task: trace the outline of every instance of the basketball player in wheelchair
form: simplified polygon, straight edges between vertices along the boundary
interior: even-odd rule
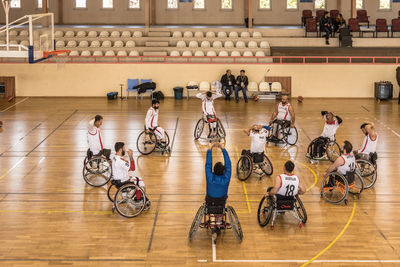
[[[335,137],[337,130],[343,121],[341,118],[332,112],[325,111],[321,111],[321,115],[322,115],[325,122],[324,129],[320,136],[312,141],[308,147],[306,157],[312,160],[322,160],[327,159],[333,162],[341,155],[341,150],[335,139]]]
[[[251,139],[251,143],[250,150],[242,150],[242,154],[238,161],[237,166],[237,175],[240,181],[244,181],[248,179],[251,175],[253,171],[259,176],[259,180],[265,174],[269,176],[273,174],[273,167],[271,162],[264,152],[265,148],[266,140],[269,132],[271,128],[268,126],[258,125],[254,125],[248,129],[244,129],[244,131]]]
[[[144,210],[148,210],[152,204],[146,195],[145,185],[143,179],[135,176],[134,174],[135,166],[132,150],[128,150],[129,161],[125,159],[126,152],[124,142],[117,142],[115,145],[116,154],[112,156],[112,165],[113,175],[111,180],[111,184],[108,189],[108,197],[113,203],[112,211],[116,210],[121,215],[128,218],[132,218],[137,216]],[[115,196],[112,192],[114,186],[116,189]]]
[[[243,234],[238,217],[232,206],[226,206],[226,201],[228,197],[228,190],[231,177],[231,161],[227,151],[222,147],[220,143],[214,143],[212,147],[207,152],[207,156],[205,168],[207,187],[205,202],[198,210],[192,223],[189,233],[189,240],[193,239],[199,227],[211,230],[211,233],[217,235],[221,234],[221,230],[232,229],[237,240],[241,242],[243,238]],[[212,167],[212,148],[220,148],[223,154],[225,164],[218,162]],[[228,223],[227,217],[230,219]]]
[[[298,195],[306,192],[305,186],[301,183],[299,178],[293,173],[295,165],[292,161],[287,161],[284,166],[284,173],[275,178],[273,187],[269,187],[266,193],[260,202],[257,215],[258,221],[260,226],[265,227],[271,220],[271,229],[274,229],[274,223],[277,216],[285,214],[287,212],[297,219],[300,227],[307,222],[307,213]]]

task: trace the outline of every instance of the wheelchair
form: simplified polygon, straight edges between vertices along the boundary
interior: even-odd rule
[[[233,207],[229,206],[215,206],[207,205],[205,202],[198,210],[194,218],[188,235],[189,241],[192,241],[196,234],[199,227],[204,228],[211,231],[211,234],[220,234],[221,230],[232,229],[235,236],[238,242],[242,242],[243,238],[243,234],[241,226],[237,215]],[[229,221],[230,222],[226,221],[228,216]]]
[[[145,190],[139,185],[138,180],[136,183],[134,178],[126,182],[122,183],[118,180],[111,180],[111,183],[107,190],[107,194],[110,201],[113,202],[113,206],[112,210],[114,214],[115,209],[121,216],[128,218],[132,218],[137,216],[141,214],[144,210],[148,210],[150,208],[151,204],[150,200],[146,196]]]
[[[321,139],[322,138],[318,137],[311,142],[308,147],[306,156],[310,161],[317,160],[324,160],[324,155],[329,161],[333,162],[339,157],[341,156],[341,150],[339,144],[335,141],[337,140],[331,140],[328,138],[323,138],[324,144],[324,145],[320,147],[321,151],[316,151],[318,152],[316,153],[320,155],[315,155],[314,151],[317,140]]]
[[[368,189],[372,187],[373,187],[376,182],[377,178],[377,166],[376,162],[377,158],[377,154],[376,152],[374,153],[370,153],[369,158],[367,154],[367,158],[362,156],[360,157],[356,155],[356,167],[359,172],[364,183],[364,189]]]
[[[94,187],[99,187],[103,186],[109,182],[112,176],[112,166],[111,162],[106,158],[102,156],[93,156],[88,149],[87,155],[84,160],[83,173],[83,177],[86,183]]]
[[[275,195],[262,198],[259,204],[257,215],[258,222],[261,227],[265,227],[271,220],[271,230],[275,229],[274,228],[274,223],[277,216],[285,214],[287,212],[291,215],[298,220],[298,224],[300,228],[307,222],[307,214],[304,206],[301,200],[298,195],[293,196],[289,197],[279,196],[281,195]]]
[[[277,120],[273,122],[273,124],[277,124],[278,129],[276,131],[278,137],[274,136],[275,130],[276,129],[271,129],[267,138],[267,143],[271,142],[276,144],[281,143],[285,143],[289,145],[294,145],[297,143],[298,139],[298,132],[296,127],[291,128],[290,126],[290,122],[286,121],[277,121]]]
[[[226,132],[222,123],[219,118],[218,118],[214,116],[203,116],[203,117],[199,119],[196,125],[194,132],[194,139],[196,140],[200,139],[205,131],[204,130],[206,125],[208,125],[208,131],[207,136],[202,138],[206,139],[211,142],[214,140],[220,142],[225,139],[226,135]],[[209,120],[215,120],[217,125],[216,124],[217,130],[215,138],[210,136],[211,130],[211,128],[210,123],[214,121],[209,122],[211,121]]]
[[[249,150],[243,150],[241,156],[238,161],[236,168],[237,176],[240,181],[245,181],[252,175],[253,171],[260,179],[264,174],[270,177],[273,173],[273,166],[271,162],[268,157],[264,153],[260,154],[252,155]]]
[[[170,142],[170,138],[165,130],[165,136],[166,142],[162,144],[161,140],[158,140],[156,134],[154,133],[155,129],[150,129],[150,133],[146,133],[146,129],[140,133],[138,138],[137,141],[137,148],[139,152],[143,155],[147,155],[152,153],[152,152],[156,150],[160,151],[162,155],[165,153],[170,153],[171,151],[169,146]]]
[[[347,205],[348,201],[347,200],[348,192],[360,198],[360,195],[364,189],[364,183],[360,173],[357,169],[353,172],[347,172],[345,176],[337,172],[333,172],[324,177],[322,182],[320,194],[327,202],[335,204],[339,204],[343,202]]]

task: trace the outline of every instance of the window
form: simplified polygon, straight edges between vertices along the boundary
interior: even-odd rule
[[[287,9],[298,9],[298,1],[296,0],[287,0]]]
[[[379,0],[379,8],[380,10],[384,9],[382,10],[387,9],[391,9],[391,1],[389,0]]]
[[[230,9],[234,8],[232,6],[232,0],[221,0],[221,8],[224,9]]]
[[[169,9],[177,9],[178,7],[178,0],[168,0],[167,7]]]
[[[113,0],[103,0],[103,8],[113,8]]]
[[[259,0],[259,8],[262,9],[271,9],[271,5],[270,0]]]
[[[194,9],[204,9],[205,7],[205,0],[194,0]]]
[[[326,7],[326,5],[325,0],[315,0],[314,5],[315,9],[325,9]]]
[[[362,0],[356,0],[356,9],[364,9],[364,1]]]
[[[38,9],[42,9],[43,7],[43,1],[45,0],[37,0],[37,7]],[[49,7],[49,1],[51,0],[47,0],[47,7]]]
[[[75,0],[75,8],[86,8],[86,0]]]
[[[21,0],[11,0],[10,5],[11,8],[21,8]]]
[[[139,9],[140,7],[140,0],[129,0],[129,8],[132,9]]]

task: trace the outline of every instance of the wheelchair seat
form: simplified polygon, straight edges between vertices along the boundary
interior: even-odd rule
[[[225,212],[226,197],[219,198],[215,198],[208,196],[206,196],[206,214],[224,214]]]
[[[346,178],[349,185],[350,185],[355,182],[355,171],[350,171],[346,172],[345,178]]]
[[[279,195],[276,195],[276,207],[277,211],[290,211],[294,209],[296,201],[298,201],[293,197],[287,197]]]
[[[206,214],[224,214],[225,212],[225,206],[216,206],[206,205]]]

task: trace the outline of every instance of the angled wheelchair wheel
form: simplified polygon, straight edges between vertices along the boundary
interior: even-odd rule
[[[356,168],[359,172],[362,179],[363,179],[364,185],[364,189],[368,189],[372,187],[373,187],[376,182],[377,178],[377,172],[373,164],[369,161],[361,159],[357,159],[359,160],[356,160]]]
[[[356,194],[361,194],[364,189],[364,184],[363,180],[359,171],[355,171],[354,176],[354,182],[351,184],[349,184],[349,193]]]
[[[346,178],[340,174],[336,172],[333,172],[324,177],[321,187],[321,194],[324,199],[328,202],[335,204],[339,204],[345,200],[348,194],[349,188],[348,183]]]
[[[273,173],[273,166],[271,162],[268,157],[264,154],[264,159],[263,163],[260,164],[260,167],[261,169],[267,176],[271,176]]]
[[[219,136],[219,137],[224,139],[226,136],[226,132],[222,123],[218,117],[217,120],[217,133]]]
[[[198,210],[193,220],[191,227],[189,231],[189,236],[188,234],[189,241],[193,240],[194,236],[195,236],[200,225],[205,215],[205,205],[203,204]]]
[[[265,227],[269,222],[271,219],[274,207],[274,205],[272,197],[266,197],[264,196],[261,200],[259,204],[257,215],[258,222],[261,227]]]
[[[110,163],[107,159],[100,157],[92,157],[90,160],[86,161],[86,163],[83,168],[83,177],[86,183],[94,187],[99,187],[103,186],[108,183],[111,178],[112,174],[112,167]]]
[[[170,138],[167,132],[165,132],[165,136],[166,146],[168,147],[170,144]]]
[[[128,183],[120,187],[117,192],[114,199],[114,204],[115,208],[120,215],[127,218],[132,218],[138,216],[142,212],[145,207],[146,202],[146,198],[145,193],[142,188],[132,183]],[[140,198],[137,197],[139,194]]]
[[[194,131],[194,136],[195,140],[198,140],[201,136],[203,132],[205,124],[204,119],[201,118],[197,123]]]
[[[155,150],[157,143],[157,139],[154,133],[152,132],[147,133],[144,131],[142,132],[141,132],[137,140],[137,148],[140,153],[144,155],[147,155],[151,153]]]
[[[107,194],[108,198],[111,202],[114,202],[114,199],[117,191],[118,191],[117,187],[113,184],[111,183],[107,190]]]
[[[326,152],[328,159],[332,162],[334,162],[337,158],[341,156],[341,150],[338,144],[334,141],[330,141],[327,146],[326,148]]]
[[[307,214],[304,206],[299,196],[297,195],[295,196],[296,200],[295,207],[297,211],[297,213],[301,219],[303,224],[305,224],[307,221]]]
[[[243,238],[243,234],[241,226],[237,215],[235,211],[232,206],[227,206],[227,210],[229,221],[232,227],[232,229],[236,238],[239,242],[242,242]]]
[[[286,127],[284,130],[284,140],[287,144],[291,145],[295,145],[297,143],[298,139],[298,134],[297,129],[296,127],[290,128],[292,127]]]
[[[238,179],[242,181],[244,181],[248,179],[252,173],[253,169],[253,162],[250,156],[248,155],[242,155],[239,159],[239,160],[236,167],[237,175]]]

